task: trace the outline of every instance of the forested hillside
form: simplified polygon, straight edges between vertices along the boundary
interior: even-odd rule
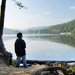
[[[75,34],[75,19],[71,21],[66,23],[55,25],[45,29],[44,27],[44,29],[36,30],[29,30],[25,32],[22,33],[29,34],[58,34],[62,33],[71,32],[73,34]]]

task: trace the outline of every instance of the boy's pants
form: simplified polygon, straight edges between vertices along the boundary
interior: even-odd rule
[[[14,66],[19,67],[20,65],[20,63],[22,57],[24,67],[27,67],[28,65],[26,62],[26,55],[22,56],[17,56],[16,63],[16,65]]]

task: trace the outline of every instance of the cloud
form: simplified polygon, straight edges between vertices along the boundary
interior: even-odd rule
[[[45,14],[37,15],[29,15],[31,16],[25,15],[25,17],[30,18],[41,17],[41,16],[50,14],[50,12],[45,12]]]
[[[50,14],[50,12],[45,12],[45,14],[38,15],[34,15],[28,16],[28,15],[24,17],[31,18],[41,17],[41,16]]]
[[[17,18],[22,17],[19,19],[24,18],[36,18],[42,16],[40,15],[26,15],[18,12],[17,14],[20,16]]]
[[[75,9],[75,5],[74,7],[70,7],[70,9]]]
[[[59,54],[55,54],[55,56],[59,56]]]
[[[50,12],[45,12],[44,14],[38,15],[31,15],[29,16],[27,15],[24,17],[31,18],[41,17],[41,16],[50,14]]]
[[[71,58],[71,60],[75,60],[75,58]]]
[[[54,53],[56,54],[44,53],[46,56],[50,56],[51,55],[56,56],[60,56],[60,54]]]
[[[46,56],[50,56],[50,53],[46,53]]]
[[[39,17],[50,14],[50,12],[46,12],[41,14],[37,14],[37,15],[25,15],[26,14],[20,13],[20,12],[17,12],[17,15],[19,15],[19,17],[17,17],[18,19],[25,19],[25,18],[37,18]],[[20,17],[20,18],[19,18]]]
[[[72,20],[72,18],[64,18],[66,19],[62,19],[62,21],[67,22]]]
[[[45,15],[50,14],[50,12],[45,12]]]

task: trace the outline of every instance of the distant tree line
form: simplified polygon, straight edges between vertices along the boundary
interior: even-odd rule
[[[75,34],[75,19],[71,21],[66,23],[55,25],[45,29],[44,27],[44,29],[36,30],[31,30],[25,31],[22,33],[29,34],[57,34],[69,32],[73,34]]]

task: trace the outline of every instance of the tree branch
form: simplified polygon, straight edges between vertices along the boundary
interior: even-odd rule
[[[28,8],[24,6],[24,4],[23,6],[21,2],[17,2],[16,0],[11,0],[14,1],[19,8],[19,9],[23,8],[27,9]]]

